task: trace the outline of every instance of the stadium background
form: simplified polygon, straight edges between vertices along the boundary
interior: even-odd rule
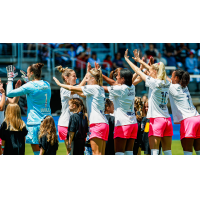
[[[199,84],[200,76],[200,43],[189,43],[185,44],[175,43],[155,43],[153,44],[147,43],[74,43],[0,43],[0,78],[4,84],[4,88],[6,88],[7,77],[6,68],[7,65],[14,65],[18,74],[16,80],[21,78],[20,69],[26,71],[28,66],[34,63],[41,62],[45,64],[45,65],[42,71],[42,79],[48,81],[51,85],[52,92],[51,105],[52,114],[57,125],[61,109],[60,92],[59,88],[51,77],[56,76],[61,82],[61,74],[54,68],[59,65],[60,65],[74,69],[77,75],[77,84],[81,81],[85,74],[87,62],[90,62],[93,67],[95,61],[99,63],[102,67],[102,70],[104,74],[109,76],[110,71],[117,67],[125,67],[131,70],[124,60],[123,55],[125,50],[129,48],[129,53],[130,57],[134,56],[132,52],[135,48],[140,50],[140,57],[144,56],[147,63],[149,58],[151,56],[153,56],[156,62],[161,61],[166,65],[167,73],[170,76],[173,70],[179,68],[186,70],[188,70],[191,75],[192,79],[188,87],[195,107],[200,113],[200,88]],[[173,124],[174,135],[173,139],[176,144],[174,148],[181,148],[180,142],[178,140],[180,139],[179,132],[180,125]],[[136,86],[136,96],[140,96],[147,95],[148,91],[143,82]],[[26,96],[20,97],[19,103],[22,113],[24,122],[26,122]],[[168,103],[169,112],[171,113],[170,103]],[[108,84],[104,82],[104,86]],[[179,155],[183,153],[175,153]]]

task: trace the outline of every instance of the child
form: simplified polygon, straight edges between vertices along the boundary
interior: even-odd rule
[[[0,138],[5,141],[5,146],[3,154],[6,155],[24,155],[25,153],[25,136],[26,136],[28,132],[26,128],[26,126],[24,122],[21,118],[21,111],[19,106],[15,103],[16,104],[9,104],[7,107],[5,114],[5,119],[1,126],[0,133]]]
[[[115,118],[109,114],[113,114],[114,112],[114,106],[113,102],[109,99],[106,99],[105,106],[105,112],[104,112],[109,124],[109,134],[108,141],[106,143],[105,155],[115,155],[114,144],[114,137],[113,139],[114,135],[114,130]]]
[[[84,155],[85,138],[86,138],[88,130],[88,126],[87,117],[85,116],[86,110],[85,108],[82,100],[78,98],[74,98],[69,101],[69,108],[70,112],[73,112],[74,114],[70,116],[69,124],[68,129],[68,144],[67,148],[70,153],[71,150],[71,155]],[[72,140],[73,142],[73,149],[72,146]]]
[[[135,97],[135,101],[134,108],[135,109],[136,117],[138,125],[137,139],[135,139],[133,150],[133,155],[141,155],[141,151],[142,135],[141,127],[142,117],[142,109],[143,105],[141,97]]]
[[[40,150],[40,154],[38,155],[56,155],[56,153],[58,149],[58,137],[56,133],[56,129],[54,120],[52,116],[46,116],[41,123],[40,127],[39,144]]]

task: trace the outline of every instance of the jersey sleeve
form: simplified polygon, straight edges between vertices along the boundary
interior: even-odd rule
[[[76,132],[76,128],[78,121],[77,122],[76,118],[74,114],[70,116],[70,118],[68,128],[68,132]]]
[[[39,148],[43,148],[46,152],[47,146],[47,138],[48,137],[44,136],[40,138],[39,147]]]
[[[82,86],[81,88],[83,92],[84,95],[86,96],[90,95],[94,95],[96,92],[96,88],[92,85],[85,85],[87,86]]]
[[[30,83],[27,83],[22,86],[16,89],[9,91],[8,90],[7,97],[15,97],[24,95],[28,94],[32,91],[32,87],[31,87]]]
[[[108,86],[108,90],[110,95],[114,97],[115,96],[121,96],[122,92],[122,87],[120,86],[115,85],[117,86]]]
[[[151,77],[146,75],[146,79],[145,84],[146,87],[150,87],[152,89],[156,88],[156,80],[155,79]]]
[[[169,93],[173,96],[177,96],[178,95],[178,91],[179,89],[174,85],[176,84],[171,84],[169,88]]]
[[[6,131],[7,126],[6,122],[3,122],[0,129],[0,138],[3,140],[7,139],[6,138],[6,134],[5,129]]]

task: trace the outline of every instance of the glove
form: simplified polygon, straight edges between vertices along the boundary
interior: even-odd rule
[[[19,71],[22,73],[22,76],[21,76],[25,83],[29,82],[29,80],[26,73],[22,70]]]
[[[7,75],[8,81],[13,81],[14,79],[18,74],[19,73],[14,73],[15,69],[16,68],[12,65],[8,65],[6,68],[7,72]]]

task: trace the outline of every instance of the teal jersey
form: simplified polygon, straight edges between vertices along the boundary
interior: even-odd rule
[[[25,84],[19,88],[13,90],[13,86],[10,85],[14,83],[9,82],[7,88],[7,96],[10,97],[15,97],[19,96],[26,95],[27,99],[27,124],[30,125],[39,125],[46,115],[51,115],[50,103],[51,95],[51,91],[50,84],[45,81],[42,80],[38,81],[31,81]]]

